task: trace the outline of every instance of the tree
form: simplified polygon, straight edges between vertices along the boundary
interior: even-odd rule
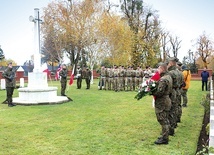
[[[169,36],[170,40],[169,39],[172,49],[173,57],[177,58],[178,52],[178,51],[181,47],[180,43],[183,41],[178,39],[180,38],[177,37],[177,36],[173,38],[173,36],[171,35]]]
[[[202,61],[205,68],[206,67],[207,69],[208,65],[209,63],[210,65],[211,60],[213,60],[214,51],[213,46],[213,42],[209,37],[209,36],[205,34],[205,32],[201,35],[200,35],[196,42],[196,51],[197,49],[196,53]]]
[[[156,12],[149,9],[145,6],[142,0],[121,0],[121,8],[123,12],[125,17],[123,18],[127,20],[131,30],[132,30],[135,35],[134,36],[134,41],[132,51],[132,56],[131,60],[135,66],[140,65],[150,65],[156,61],[157,57],[157,55],[160,55],[160,44],[159,40],[160,32],[160,23],[156,14]]]

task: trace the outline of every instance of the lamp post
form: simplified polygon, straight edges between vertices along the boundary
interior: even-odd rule
[[[41,57],[40,55],[41,51],[40,53],[41,48],[40,41],[40,24],[42,21],[40,18],[39,14],[39,10],[40,9],[36,8],[34,10],[34,17],[32,16],[29,17],[29,20],[34,23],[34,72],[40,72],[41,70]]]

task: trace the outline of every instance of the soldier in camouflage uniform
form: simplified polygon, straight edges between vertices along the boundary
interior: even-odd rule
[[[135,85],[136,89],[138,89],[140,84],[141,84],[140,81],[141,73],[139,65],[135,71]]]
[[[125,82],[125,90],[127,91],[131,91],[132,89],[132,71],[130,66],[129,65],[128,70],[127,68],[125,75],[126,73]]]
[[[170,112],[170,126],[171,124],[170,133],[168,134],[173,135],[174,135],[174,128],[178,127],[177,126],[177,119],[178,113],[177,115],[178,107],[177,97],[179,85],[179,81],[178,76],[179,78],[179,72],[176,65],[176,61],[177,59],[173,57],[172,57],[168,59],[168,67],[169,75],[171,76],[172,80],[172,91],[170,95],[171,103],[172,101],[172,106]]]
[[[101,90],[105,88],[106,86],[105,87],[106,83],[105,85],[106,80],[105,82],[106,78],[106,70],[105,66],[102,66],[101,68],[100,75],[99,86],[99,90]]]
[[[182,64],[179,60],[177,63],[177,69],[179,70],[179,74],[178,79],[179,86],[177,90],[177,97],[176,95],[178,107],[177,112],[177,123],[181,122],[182,111],[181,98],[182,86],[182,82],[183,84],[184,79],[181,67],[182,65]]]
[[[119,68],[119,74],[118,72],[119,78],[118,87],[118,91],[120,91],[124,90],[124,75],[125,75],[124,71],[124,67],[122,66],[121,66]]]
[[[107,72],[108,80],[108,90],[112,90],[113,88],[113,81],[114,83],[113,78],[114,75],[112,67],[110,67]]]
[[[168,144],[169,130],[170,129],[169,114],[171,107],[171,101],[169,95],[171,93],[172,89],[172,80],[171,76],[167,73],[167,65],[164,63],[160,63],[158,69],[159,74],[160,72],[161,77],[157,84],[157,89],[153,92],[152,93],[155,97],[155,111],[157,119],[162,128],[161,136],[155,141],[155,144]]]
[[[12,63],[11,61],[8,65],[7,69],[2,73],[2,76],[5,78],[6,82],[6,87],[7,99],[6,99],[8,103],[8,106],[11,107],[15,106],[16,105],[12,103],[12,98],[15,86],[16,86],[16,78],[15,80],[16,75],[15,71],[13,71],[12,67]]]
[[[67,73],[68,73],[66,65],[64,65],[63,64],[62,69],[59,73],[59,75],[61,78],[60,77],[61,87],[61,96],[66,96],[65,93],[66,88],[67,84]]]
[[[117,92],[118,90],[118,86],[119,88],[118,84],[119,86],[119,70],[116,65],[113,71],[114,75],[114,91]]]

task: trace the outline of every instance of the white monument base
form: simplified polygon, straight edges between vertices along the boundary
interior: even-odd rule
[[[13,103],[17,104],[18,105],[34,105],[53,104],[57,104],[67,102],[70,100],[65,96],[57,96],[57,87],[48,87],[47,82],[47,74],[45,73],[35,72],[37,73],[30,73],[29,79],[28,82],[28,87],[20,88],[18,89],[19,93],[19,97],[15,98],[13,98]]]

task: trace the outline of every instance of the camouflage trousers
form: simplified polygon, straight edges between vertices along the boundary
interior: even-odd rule
[[[136,89],[138,89],[140,84],[140,78],[139,77],[135,77],[135,85]]]
[[[128,92],[128,90],[132,91],[133,88],[132,77],[126,77],[125,80],[125,90],[127,90]]]
[[[114,87],[114,82],[112,77],[109,77],[108,80],[108,90],[112,90]]]
[[[156,114],[157,120],[161,126],[162,130],[161,131],[161,137],[164,139],[168,139],[169,135],[170,124],[169,119],[169,111],[162,110],[164,111],[160,112],[160,110],[156,110]]]
[[[174,89],[172,89],[172,93],[170,95],[171,102],[172,104],[169,114],[169,119],[171,127],[174,128],[177,126],[177,110],[178,112],[177,98],[176,99],[177,95],[176,90]]]
[[[114,77],[114,81],[113,79],[114,83],[114,90],[117,91],[118,91],[119,85],[119,77]]]
[[[182,110],[181,101],[181,89],[177,89],[176,92],[177,106],[176,112],[177,116],[177,122],[179,122],[181,118],[182,114]]]
[[[188,90],[187,89],[183,89],[182,88],[181,93],[183,100],[183,104],[186,105],[187,105],[188,100],[187,96],[187,92]]]

